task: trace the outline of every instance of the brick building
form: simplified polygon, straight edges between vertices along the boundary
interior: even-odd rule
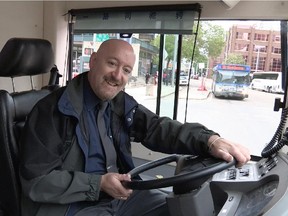
[[[252,26],[247,26],[233,25],[229,30],[227,34],[226,42],[226,46],[221,56],[213,60],[210,60],[209,69],[211,70],[216,64],[225,62],[225,60],[230,53],[238,54],[242,55],[244,60],[246,64],[251,66],[251,71],[281,71],[281,54],[280,33],[279,31],[269,30],[261,30],[257,29]]]

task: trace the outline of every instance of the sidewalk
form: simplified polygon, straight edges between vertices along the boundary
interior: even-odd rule
[[[136,83],[134,84],[130,84],[126,86],[125,91],[132,96],[136,98],[149,99],[155,99],[157,96],[157,85],[149,84],[142,84]],[[198,80],[193,82],[194,85],[189,87],[189,95],[188,99],[201,100],[207,99],[209,96],[211,92],[211,83],[209,80],[205,80],[204,85],[201,85],[200,81]],[[162,97],[165,97],[174,94],[175,88],[175,87],[170,86],[162,85],[161,92]],[[186,99],[187,97],[187,92],[188,88],[185,86],[180,86],[179,89],[179,99]],[[195,82],[197,82],[196,84],[195,86]]]

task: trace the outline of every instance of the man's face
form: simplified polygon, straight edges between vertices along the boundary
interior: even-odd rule
[[[127,42],[118,40],[111,40],[101,46],[97,52],[92,54],[90,60],[90,70],[88,73],[88,79],[91,86],[95,94],[102,100],[110,100],[116,96],[121,90],[123,90],[133,69],[135,61],[135,55],[131,46]]]

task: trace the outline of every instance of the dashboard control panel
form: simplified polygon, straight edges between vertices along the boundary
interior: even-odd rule
[[[214,198],[214,203],[216,207],[217,216],[232,215],[236,216],[241,215],[249,216],[262,215],[269,210],[271,210],[276,203],[283,197],[288,196],[288,155],[279,153],[278,154],[268,158],[263,158],[258,161],[251,161],[240,168],[232,167],[215,174],[212,178],[210,185],[212,194],[217,194]]]

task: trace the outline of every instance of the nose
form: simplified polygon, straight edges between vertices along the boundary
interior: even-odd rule
[[[122,73],[122,71],[120,67],[119,67],[115,68],[115,69],[112,73],[113,77],[118,80],[121,79]]]

